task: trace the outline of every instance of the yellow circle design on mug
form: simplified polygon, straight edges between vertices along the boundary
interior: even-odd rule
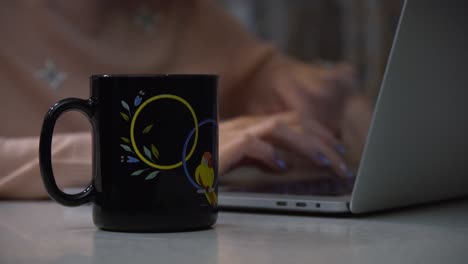
[[[170,94],[162,94],[150,98],[143,103],[136,111],[132,119],[130,130],[130,139],[134,150],[136,154],[142,161],[148,165],[157,169],[164,170],[168,170],[176,168],[182,165],[182,161],[174,164],[168,165],[162,165],[156,164],[146,159],[141,153],[138,149],[135,140],[134,133],[135,123],[141,111],[145,107],[150,103],[160,99],[172,99],[177,101],[185,105],[190,112],[192,116],[194,123],[195,133],[193,145],[189,153],[186,157],[187,162],[193,154],[195,150],[197,144],[198,138],[198,121],[195,113],[193,109],[189,103],[184,99],[178,96]]]

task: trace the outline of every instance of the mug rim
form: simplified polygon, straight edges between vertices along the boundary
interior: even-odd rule
[[[199,77],[210,78],[219,78],[219,75],[215,74],[93,74],[89,77],[92,79],[107,78],[159,78],[163,77],[188,78],[195,78]]]

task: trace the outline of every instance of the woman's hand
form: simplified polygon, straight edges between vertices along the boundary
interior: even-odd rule
[[[269,58],[259,65],[256,72],[236,89],[235,94],[230,96],[229,104],[223,104],[224,116],[229,117],[244,115],[263,115],[288,111],[294,111],[307,118],[313,118],[327,128],[331,134],[336,135],[340,132],[343,115],[344,105],[348,97],[355,92],[357,85],[354,71],[349,65],[339,64],[335,66],[317,65],[306,64],[277,53],[272,53]]]
[[[313,118],[301,119],[300,115],[294,112],[276,114],[263,116],[244,116],[226,121],[220,123],[220,157],[219,172],[221,175],[233,168],[247,162],[252,162],[276,171],[283,171],[287,170],[289,165],[288,158],[281,155],[281,149],[297,153],[308,159],[319,167],[329,168],[336,174],[342,177],[352,177],[353,173],[346,164],[343,157],[344,149],[337,139],[333,137],[330,131]]]

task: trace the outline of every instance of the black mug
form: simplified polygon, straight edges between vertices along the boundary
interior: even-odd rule
[[[91,77],[91,96],[88,100],[73,98],[65,99],[58,102],[50,108],[45,117],[40,138],[39,154],[42,178],[47,191],[52,199],[63,205],[76,206],[90,202],[93,202],[93,219],[96,226],[106,230],[143,232],[148,231],[181,231],[208,228],[216,222],[217,216],[218,121],[217,92],[217,75],[175,75],[97,75]],[[53,174],[51,158],[52,135],[57,118],[63,113],[72,110],[82,112],[91,122],[93,129],[93,175],[90,185],[78,194],[66,194],[58,188]]]

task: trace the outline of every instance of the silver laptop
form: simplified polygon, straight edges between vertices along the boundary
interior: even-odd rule
[[[463,0],[407,0],[403,8],[382,84],[362,157],[355,180],[330,179],[325,181],[310,181],[272,185],[262,188],[227,188],[220,186],[219,204],[221,208],[254,209],[271,209],[279,211],[319,212],[334,213],[362,213],[437,201],[468,195],[468,3]],[[326,191],[333,195],[325,195]]]

